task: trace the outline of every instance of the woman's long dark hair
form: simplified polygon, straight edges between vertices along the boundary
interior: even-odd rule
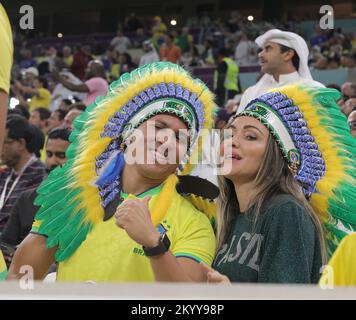
[[[309,214],[314,224],[317,231],[324,264],[327,260],[323,224],[320,218],[313,209],[305,197],[299,184],[293,177],[286,162],[283,157],[281,151],[273,137],[270,135],[267,142],[266,151],[260,167],[254,181],[253,199],[249,203],[249,208],[253,207],[253,213],[256,219],[261,211],[261,207],[267,200],[272,198],[278,194],[290,194],[304,207]],[[218,176],[218,180],[220,192],[220,196],[218,202],[218,221],[217,238],[218,244],[217,249],[219,249],[225,240],[230,231],[234,217],[240,212],[239,205],[235,191],[234,185],[232,181],[222,176]]]

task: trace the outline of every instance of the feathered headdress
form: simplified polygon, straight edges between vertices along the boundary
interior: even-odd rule
[[[325,88],[310,88],[297,84],[272,90],[249,103],[245,110],[236,116],[252,116],[261,121],[271,132],[278,144],[295,178],[301,185],[304,193],[310,201],[313,208],[324,220],[327,232],[326,236],[329,254],[335,250],[340,241],[346,234],[356,231],[356,197],[355,193],[356,179],[356,163],[355,159],[356,151],[356,140],[350,135],[345,116],[341,112],[335,101],[341,96],[337,90]]]
[[[120,145],[142,122],[157,114],[168,113],[178,116],[188,125],[191,134],[189,155],[194,153],[202,128],[212,128],[214,107],[213,95],[201,81],[195,80],[183,69],[177,65],[165,62],[157,62],[123,75],[111,85],[107,96],[98,98],[74,122],[74,130],[70,137],[70,145],[67,151],[68,162],[62,167],[55,169],[37,190],[38,195],[34,203],[40,207],[33,227],[38,227],[38,232],[48,236],[46,243],[48,247],[58,246],[56,261],[62,261],[68,258],[84,240],[95,224],[104,218],[104,209],[121,191],[120,179],[124,161]],[[163,188],[155,203],[160,203],[151,210],[154,225],[158,223],[165,213],[178,179],[175,175],[171,175],[164,183]],[[187,174],[191,167],[188,159],[180,174]]]

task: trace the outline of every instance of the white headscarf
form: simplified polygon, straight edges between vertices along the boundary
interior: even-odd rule
[[[312,79],[312,77],[308,65],[308,60],[309,50],[307,45],[305,41],[302,37],[297,34],[292,32],[282,31],[278,29],[273,29],[268,31],[262,35],[256,38],[255,41],[259,47],[263,47],[266,42],[268,41],[280,44],[290,48],[294,49],[298,55],[300,60],[299,65],[298,72],[302,78]]]

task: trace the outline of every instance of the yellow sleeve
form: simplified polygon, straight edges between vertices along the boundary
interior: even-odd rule
[[[333,278],[333,284],[336,286],[355,286],[356,284],[356,233],[347,236],[343,239],[339,246],[330,260],[328,264],[329,271],[327,267],[320,280],[319,284],[323,286],[327,285]]]
[[[174,241],[171,250],[172,254],[177,257],[183,257],[192,259],[198,262],[203,262],[209,265],[212,264],[215,254],[216,242],[215,235],[209,220],[204,214],[198,211],[192,206],[184,208],[184,214],[180,215],[180,220],[178,224]]]
[[[49,108],[51,99],[51,95],[49,91],[48,90],[44,88],[40,88],[39,90],[38,88],[38,96],[41,100],[41,104],[40,106],[45,108]]]
[[[10,85],[11,69],[13,61],[13,44],[11,26],[4,8],[0,3],[0,90],[5,91],[8,95]]]

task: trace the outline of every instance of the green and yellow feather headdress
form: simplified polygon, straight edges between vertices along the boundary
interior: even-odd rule
[[[276,140],[285,159],[288,163],[295,178],[301,185],[304,193],[310,201],[313,208],[324,220],[327,231],[327,238],[329,254],[333,252],[343,237],[347,234],[356,231],[356,171],[356,141],[350,134],[346,119],[336,102],[340,95],[337,90],[325,88],[314,88],[306,87],[299,84],[278,88],[251,101],[245,109],[236,116],[251,116],[256,118],[266,125]]]
[[[186,71],[177,65],[165,61],[145,66],[122,76],[110,86],[108,94],[104,97],[99,97],[74,122],[74,130],[70,137],[70,145],[67,151],[68,161],[63,167],[55,169],[37,190],[38,195],[34,203],[41,207],[37,213],[35,225],[40,233],[48,236],[47,247],[58,246],[56,261],[62,261],[68,258],[84,240],[95,224],[104,218],[104,208],[120,193],[120,174],[124,162],[120,144],[129,136],[131,131],[139,126],[142,122],[158,113],[169,113],[180,117],[188,126],[191,132],[190,156],[194,153],[198,144],[198,138],[203,128],[211,128],[213,123],[214,105],[212,92],[199,80],[193,79]],[[173,174],[164,184],[162,192],[168,199],[178,180]],[[153,217],[154,223],[158,223],[164,212],[163,198],[158,202],[162,204]],[[192,166],[188,159],[181,170],[183,175],[189,173]],[[166,198],[165,203],[169,203]]]

